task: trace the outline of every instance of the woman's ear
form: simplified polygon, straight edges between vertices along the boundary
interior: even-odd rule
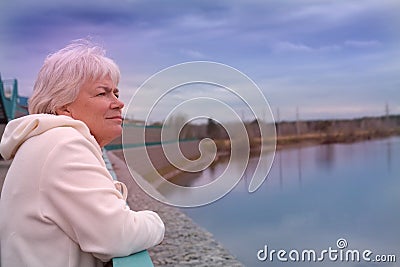
[[[56,109],[56,115],[63,115],[67,116],[72,117],[72,115],[70,111],[69,105],[65,105]]]

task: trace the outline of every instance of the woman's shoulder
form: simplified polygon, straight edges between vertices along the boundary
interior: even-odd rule
[[[89,151],[97,155],[101,154],[101,149],[95,139],[91,134],[87,126],[82,122],[66,116],[55,116],[45,121],[41,120],[37,128],[42,128],[37,130],[37,134],[33,134],[29,143],[30,143],[39,148],[41,145],[45,150],[64,151],[72,149],[77,153],[85,153]]]
[[[75,162],[97,164],[104,165],[101,148],[93,137],[89,138],[85,136],[78,130],[72,127],[56,127],[51,129],[50,129],[41,135],[37,136],[37,140],[32,140],[31,147],[34,146],[39,150],[41,145],[44,151],[48,151],[45,153],[45,162],[51,162],[51,165],[55,165],[59,164],[63,165],[67,162],[70,163]]]
[[[70,144],[80,144],[81,147],[88,147],[97,149],[101,150],[98,144],[93,136],[89,133],[83,133],[78,129],[74,127],[68,126],[61,127],[57,127],[50,129],[44,133],[43,133],[41,138],[45,140],[57,140],[56,143],[57,146],[64,146]]]
[[[87,126],[82,122],[66,116],[61,116],[46,114],[35,114],[22,117],[14,120],[8,123],[1,139],[0,152],[5,159],[11,159],[20,147],[22,145],[26,143],[35,144],[40,143],[40,146],[47,146],[58,143],[60,141],[74,139],[84,139],[92,145],[96,147],[96,143]]]
[[[83,133],[74,127],[70,126],[59,126],[57,127],[51,128],[46,131],[42,133],[43,137],[50,137],[50,136],[54,137],[67,138],[67,139],[72,138],[81,138],[86,139],[86,134]]]

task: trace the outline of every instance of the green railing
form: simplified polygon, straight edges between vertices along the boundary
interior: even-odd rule
[[[147,147],[164,145],[174,143],[180,142],[179,143],[196,141],[199,139],[195,138],[187,138],[185,139],[181,139],[162,141],[147,142],[143,143],[125,144],[113,144],[107,145],[105,146],[106,150],[119,150],[129,148],[134,148],[146,146]]]
[[[18,91],[18,84],[16,79],[2,80],[0,75],[0,123],[5,124],[9,121],[15,118],[23,116],[28,114],[27,106],[27,102],[28,98],[26,97],[19,96]]]
[[[119,257],[113,258],[112,263],[113,261],[113,267],[154,267],[154,266],[150,257],[147,251],[145,250],[125,257]]]
[[[10,119],[14,118],[17,100],[17,80],[7,80],[3,81],[0,76],[0,89],[1,111],[1,119],[2,123],[7,123]]]

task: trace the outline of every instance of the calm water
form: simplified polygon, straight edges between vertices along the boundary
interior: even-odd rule
[[[233,254],[247,266],[400,266],[400,137],[350,144],[340,144],[285,150],[277,153],[272,169],[266,181],[259,190],[251,194],[247,192],[247,188],[249,173],[235,189],[217,202],[198,208],[182,209],[197,223],[209,231]],[[344,254],[348,250],[357,250],[361,253],[367,249],[372,251],[371,260],[378,254],[396,254],[397,263],[377,263],[361,261],[353,262],[350,255],[349,262],[329,260],[328,254],[324,254],[324,262],[292,262],[296,255],[291,253],[292,259],[287,255],[293,250],[297,250],[300,254],[307,249],[315,251],[319,258],[321,251],[330,247]],[[257,252],[266,246],[271,250],[285,250],[288,262],[280,262],[275,255],[272,262],[268,257],[264,262],[257,259]],[[211,170],[206,170],[200,176],[195,178],[194,184],[205,184],[223,171],[226,163],[220,163]],[[347,248],[339,249],[336,243],[339,238],[344,238],[347,242]]]

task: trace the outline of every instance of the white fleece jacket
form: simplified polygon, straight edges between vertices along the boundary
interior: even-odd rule
[[[125,199],[115,187],[111,176],[107,170],[102,157],[101,149],[87,127],[83,122],[64,116],[38,114],[23,117],[12,121],[7,125],[0,144],[0,152],[5,159],[14,158],[5,180],[0,201],[0,255],[2,267],[27,266],[81,267],[101,266],[113,257],[124,256],[146,249],[161,242],[164,235],[164,225],[159,216],[151,211],[132,211],[126,205]]]

